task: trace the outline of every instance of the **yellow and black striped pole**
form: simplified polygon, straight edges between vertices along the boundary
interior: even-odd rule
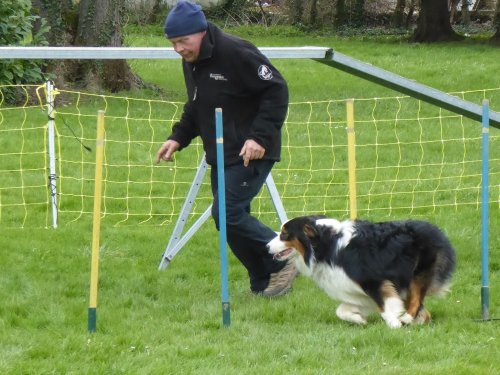
[[[97,124],[96,151],[95,178],[94,208],[93,213],[93,228],[92,243],[91,266],[90,291],[90,299],[88,313],[88,328],[89,332],[96,332],[97,304],[98,279],[99,259],[100,222],[101,208],[102,180],[104,145],[104,111],[98,111]]]
[[[348,163],[349,185],[350,214],[351,220],[355,220],[357,216],[357,208],[356,175],[356,166],[355,143],[354,116],[354,100],[349,98],[346,102],[347,120],[348,151]]]

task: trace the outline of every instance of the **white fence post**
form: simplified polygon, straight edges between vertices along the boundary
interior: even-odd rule
[[[54,229],[57,228],[58,217],[57,200],[57,188],[56,181],[57,177],[56,168],[55,141],[55,130],[54,117],[55,113],[54,108],[54,87],[51,81],[46,81],[46,88],[47,109],[48,119],[48,141],[49,163],[49,168],[48,185],[52,209],[52,225]]]

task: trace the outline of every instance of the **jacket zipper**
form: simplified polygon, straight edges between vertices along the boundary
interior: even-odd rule
[[[197,96],[197,88],[198,90],[197,84],[194,88],[193,98],[192,101],[195,101]],[[196,83],[195,70],[196,72],[196,66],[193,66],[193,70],[192,68],[193,74],[193,78]]]

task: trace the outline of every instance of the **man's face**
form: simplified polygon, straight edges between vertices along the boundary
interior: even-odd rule
[[[203,31],[198,33],[193,34],[169,39],[172,44],[175,51],[186,61],[191,63],[196,61],[199,55],[201,44],[203,38],[207,31]]]

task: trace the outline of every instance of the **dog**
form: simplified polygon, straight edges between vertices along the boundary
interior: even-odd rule
[[[428,294],[442,296],[447,292],[455,266],[456,258],[455,251],[448,239],[440,229],[428,222],[411,220],[405,221],[389,221],[375,223],[363,220],[349,220],[341,221],[323,216],[304,216],[294,218],[283,224],[277,237],[268,243],[268,249],[275,259],[282,260],[293,258],[300,273],[310,278],[333,299],[341,302],[335,313],[340,319],[365,326],[368,314],[378,311],[385,322],[391,328],[399,328],[403,325],[412,324],[422,324],[430,321],[431,315],[424,307],[424,299]]]

